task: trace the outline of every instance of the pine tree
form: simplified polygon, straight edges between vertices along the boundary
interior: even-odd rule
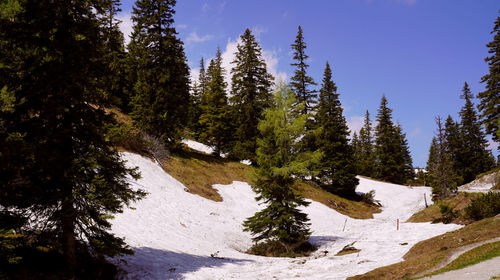
[[[297,141],[305,131],[306,114],[296,117],[294,110],[295,99],[288,86],[282,85],[275,94],[274,106],[264,111],[264,118],[258,126],[262,136],[258,140],[257,159],[259,168],[257,170],[257,179],[252,188],[258,195],[255,200],[264,202],[267,206],[243,223],[245,231],[251,231],[254,242],[278,240],[288,248],[293,244],[304,242],[309,238],[310,234],[307,214],[301,212],[298,207],[310,204],[292,191],[292,187],[295,182],[294,176],[299,176],[307,174],[307,167],[311,159],[317,159],[319,154],[303,154],[297,146]]]
[[[248,159],[255,163],[256,159],[257,138],[259,138],[258,123],[262,116],[263,111],[268,108],[271,103],[272,99],[271,89],[273,77],[267,71],[266,64],[262,54],[261,48],[249,29],[246,29],[244,33],[240,36],[241,42],[237,47],[235,58],[231,63],[235,65],[231,71],[232,77],[232,85],[230,102],[233,110],[233,118],[236,127],[235,134],[235,144],[233,150],[232,156],[239,159]]]
[[[214,153],[219,156],[223,152],[227,152],[231,138],[232,129],[230,115],[230,110],[227,99],[226,90],[227,84],[224,80],[224,73],[225,71],[222,66],[222,60],[220,48],[218,48],[215,59],[210,61],[207,71],[207,78],[208,80],[206,92],[201,107],[202,112],[200,116],[199,121],[204,130],[199,137],[206,143],[214,148]]]
[[[290,84],[295,93],[297,103],[304,103],[305,105],[301,113],[306,114],[310,112],[316,103],[316,91],[309,88],[311,86],[317,85],[311,77],[307,75],[306,71],[309,66],[306,62],[309,56],[305,53],[306,43],[304,42],[303,33],[301,26],[299,26],[298,31],[295,42],[291,46],[294,52],[294,58],[295,62],[290,65],[296,67],[294,74],[291,78]]]
[[[134,170],[126,168],[118,153],[106,139],[106,124],[113,122],[113,118],[105,113],[102,107],[106,102],[103,85],[96,81],[110,69],[101,60],[106,51],[101,37],[104,31],[96,13],[110,7],[105,1],[71,1],[55,0],[51,1],[17,1],[17,8],[0,11],[0,86],[2,90],[2,108],[0,116],[0,208],[2,215],[16,213],[26,222],[29,214],[37,223],[23,223],[23,230],[45,230],[52,238],[53,246],[63,252],[69,270],[74,270],[78,263],[78,250],[88,250],[90,254],[100,256],[130,253],[123,240],[108,232],[111,226],[108,219],[113,213],[121,212],[123,206],[143,196],[144,192],[132,190],[126,179],[127,175],[139,177]]]
[[[179,140],[181,130],[188,120],[189,104],[189,71],[183,49],[183,44],[176,36],[177,32],[173,26],[173,19],[175,0],[161,0],[157,1],[145,0],[137,0],[133,12],[132,19],[134,23],[134,28],[129,46],[129,55],[134,66],[134,95],[131,102],[133,109],[131,115],[139,127],[146,132],[162,139],[166,144],[173,145]]]
[[[345,118],[343,114],[341,105],[337,91],[337,87],[332,80],[332,71],[327,61],[324,73],[322,87],[320,90],[319,102],[317,108],[316,120],[320,131],[317,139],[319,150],[323,153],[323,158],[317,169],[319,173],[318,176],[321,186],[328,191],[346,197],[354,197],[355,193],[355,189],[359,182],[356,176],[356,168],[353,148],[349,144],[348,136],[349,132]]]
[[[354,160],[356,164],[356,173],[359,174],[361,173],[358,171],[362,169],[361,165],[360,165],[362,160],[361,159],[360,154],[361,156],[361,149],[359,139],[357,134],[355,130],[353,133],[350,146],[351,144],[353,151]]]
[[[485,125],[487,133],[492,135],[495,142],[500,142],[500,136],[498,136],[500,127],[500,31],[500,17],[497,17],[492,33],[495,34],[493,40],[485,46],[489,48],[488,53],[492,55],[485,58],[485,62],[487,62],[489,67],[489,73],[482,77],[481,82],[486,83],[486,90],[478,94],[480,101],[478,107],[481,112],[481,116],[483,119],[483,124]]]
[[[430,148],[429,159],[427,164],[427,168],[429,175],[430,186],[432,187],[433,197],[434,200],[441,200],[446,198],[456,191],[456,176],[454,172],[450,156],[446,149],[446,141],[440,116],[436,117],[436,123],[438,127],[437,134],[434,138]]]
[[[386,105],[388,104],[387,99],[383,95],[377,117],[378,124],[375,129],[376,140],[375,145],[376,171],[376,178],[379,179],[401,184],[406,183],[406,179],[411,179],[410,174],[404,171],[408,169],[411,164],[411,159],[406,142],[405,137],[400,126],[396,126],[392,121],[392,110]]]
[[[463,182],[464,169],[467,164],[467,160],[464,156],[465,151],[466,147],[464,146],[463,137],[461,133],[460,124],[454,121],[452,117],[448,114],[444,127],[445,148],[450,158],[457,180],[457,185],[461,185]]]
[[[460,112],[461,122],[461,134],[463,138],[464,150],[463,156],[464,164],[463,175],[464,183],[471,182],[479,174],[489,170],[494,167],[494,159],[489,151],[487,151],[487,141],[483,132],[475,110],[474,105],[472,102],[473,96],[467,83],[465,83],[463,88],[461,98],[465,100],[465,103]]]
[[[359,133],[359,141],[358,170],[358,174],[370,177],[373,177],[375,174],[375,165],[374,149],[372,131],[372,124],[370,120],[368,109],[365,115],[364,124]]]

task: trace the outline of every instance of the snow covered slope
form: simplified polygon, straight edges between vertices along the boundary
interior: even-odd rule
[[[430,193],[430,189],[422,187],[414,188],[374,181],[362,178],[356,191],[367,192],[373,189],[377,192],[375,198],[383,204],[383,211],[370,220],[352,219],[314,201],[304,211],[310,216],[312,233],[311,242],[321,246],[311,257],[293,259],[260,257],[242,253],[252,245],[250,234],[242,232],[242,222],[261,208],[254,199],[255,195],[247,183],[235,182],[229,185],[214,185],[223,198],[223,202],[215,202],[186,192],[182,184],[163,171],[161,167],[148,159],[135,154],[123,153],[122,157],[127,160],[129,166],[138,166],[143,178],[132,183],[135,187],[145,189],[149,194],[146,198],[132,205],[137,210],[127,209],[113,220],[113,232],[122,237],[135,250],[135,255],[125,257],[127,264],[114,260],[127,274],[122,277],[129,279],[342,279],[403,260],[402,256],[417,242],[461,227],[456,225],[421,223],[401,223],[399,232],[396,228],[396,220],[404,221],[424,205],[423,196]],[[354,242],[355,248],[362,249],[359,253],[341,256],[333,256],[346,245]]]

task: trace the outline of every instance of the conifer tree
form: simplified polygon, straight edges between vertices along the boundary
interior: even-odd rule
[[[357,134],[355,130],[353,133],[353,135],[351,141],[351,145],[353,150],[353,154],[356,165],[356,173],[360,175],[359,170],[361,170],[360,162],[361,162],[360,156],[361,154],[361,149],[359,139]]]
[[[368,109],[365,115],[364,124],[359,133],[359,144],[358,167],[358,174],[370,177],[373,177],[375,174],[375,165],[374,149],[372,131],[372,125],[369,114]]]
[[[405,183],[409,180],[414,179],[415,175],[414,170],[412,164],[412,159],[410,153],[408,144],[405,133],[403,133],[402,128],[400,124],[395,126],[395,136],[399,142],[398,146],[398,152],[396,157],[398,164],[398,171],[399,169],[398,175],[396,181],[400,183]]]
[[[304,103],[305,105],[301,112],[304,114],[310,113],[316,103],[316,91],[309,87],[316,85],[312,77],[308,76],[306,72],[309,66],[306,62],[309,56],[305,53],[306,45],[304,40],[303,33],[301,26],[299,26],[298,31],[295,42],[291,46],[294,52],[294,58],[295,62],[290,65],[296,67],[294,74],[291,78],[290,84],[295,93],[296,97],[297,103]]]
[[[433,197],[434,200],[441,200],[446,198],[456,191],[456,175],[455,175],[450,157],[446,149],[446,141],[444,133],[444,129],[442,125],[441,119],[438,115],[436,119],[436,123],[438,127],[437,134],[433,139],[430,149],[429,159],[427,164],[427,168],[429,175],[430,186],[432,187]]]
[[[375,145],[376,171],[376,178],[379,179],[395,183],[405,183],[407,179],[411,179],[409,173],[401,173],[411,165],[411,158],[409,154],[407,144],[401,127],[394,125],[392,118],[392,110],[387,106],[388,102],[385,96],[383,95],[377,117],[378,124],[375,129],[376,140]]]
[[[337,91],[337,87],[332,79],[332,72],[330,66],[327,61],[324,73],[323,82],[320,91],[319,102],[317,108],[316,121],[320,131],[317,145],[322,153],[323,158],[317,167],[319,180],[322,187],[328,191],[346,197],[353,197],[355,194],[355,189],[359,182],[356,176],[356,168],[353,148],[349,144],[348,136],[349,132]]]
[[[481,125],[478,119],[476,111],[472,102],[473,96],[467,83],[465,83],[462,92],[461,98],[465,100],[465,103],[460,112],[461,122],[461,134],[463,138],[464,150],[463,158],[466,164],[464,164],[463,175],[464,183],[467,183],[475,179],[476,175],[489,170],[494,167],[494,159],[489,151],[487,151],[487,141],[481,127]]]
[[[237,45],[237,51],[235,54],[235,59],[231,63],[235,65],[231,71],[232,79],[231,97],[230,101],[233,111],[233,118],[236,127],[235,134],[235,139],[232,156],[239,159],[248,159],[255,163],[256,159],[257,138],[259,138],[258,123],[262,116],[263,111],[268,108],[272,100],[272,96],[271,89],[273,77],[267,71],[266,64],[262,54],[261,48],[249,29],[246,29],[244,33],[240,36],[241,43]]]
[[[450,158],[457,180],[457,185],[461,185],[463,182],[464,169],[467,164],[468,159],[464,158],[465,149],[463,136],[461,133],[460,124],[453,120],[453,118],[448,114],[444,127],[445,148]]]
[[[214,147],[214,153],[219,156],[223,152],[227,152],[231,138],[232,126],[231,128],[230,110],[227,99],[226,90],[227,84],[224,80],[224,75],[225,71],[222,66],[222,60],[220,48],[217,49],[217,50],[215,59],[211,60],[207,72],[207,87],[201,108],[202,112],[200,116],[199,121],[204,130],[200,136],[204,143]]]
[[[298,207],[310,204],[292,191],[292,187],[295,182],[294,176],[306,175],[307,171],[307,166],[311,161],[318,158],[318,153],[302,153],[297,145],[298,140],[305,130],[306,115],[296,116],[294,109],[295,99],[290,89],[286,85],[281,85],[279,90],[275,94],[274,106],[264,111],[264,118],[258,125],[262,137],[258,139],[257,159],[259,168],[257,170],[257,181],[251,186],[257,194],[256,200],[261,201],[266,204],[265,208],[246,220],[243,224],[245,231],[251,231],[254,242],[265,241],[279,241],[288,248],[293,244],[304,242],[309,238],[310,234],[307,214],[300,211]]]
[[[489,48],[488,53],[492,55],[485,58],[485,62],[487,62],[489,67],[489,73],[482,77],[481,82],[486,84],[486,90],[478,94],[480,101],[478,107],[481,112],[481,116],[483,119],[483,124],[485,125],[487,133],[492,135],[493,138],[497,143],[500,142],[499,132],[500,124],[500,16],[495,20],[493,31],[490,33],[494,34],[494,39],[486,45]]]
[[[173,25],[173,19],[175,0],[160,0],[156,1],[146,0],[137,0],[134,7],[132,19],[134,23],[134,28],[129,46],[129,56],[133,65],[135,81],[133,83],[132,111],[131,116],[139,127],[146,132],[162,139],[166,144],[173,145],[179,140],[181,130],[188,120],[189,106],[189,72],[181,40],[176,37],[177,33]]]
[[[105,137],[106,132],[105,125],[114,121],[102,108],[107,101],[103,93],[105,89],[101,83],[95,82],[110,69],[101,60],[106,51],[101,37],[104,32],[97,12],[110,8],[105,1],[69,1],[59,0],[41,1],[19,1],[17,7],[0,11],[0,87],[2,91],[2,107],[0,117],[0,213],[9,215],[13,213],[29,215],[37,222],[21,224],[24,230],[43,230],[53,237],[53,246],[64,253],[68,269],[73,272],[78,264],[78,250],[89,250],[81,253],[104,257],[130,252],[121,238],[116,237],[108,231],[111,226],[108,219],[113,213],[120,212],[123,206],[143,196],[144,192],[132,190],[126,179],[126,175],[139,176],[134,170],[126,168],[116,151]]]

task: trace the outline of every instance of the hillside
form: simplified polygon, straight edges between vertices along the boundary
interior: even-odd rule
[[[255,195],[247,183],[237,181],[227,185],[213,185],[222,198],[221,202],[212,201],[185,191],[185,186],[168,174],[158,165],[149,159],[130,153],[122,153],[122,157],[132,166],[138,166],[143,178],[132,182],[134,187],[144,189],[150,194],[144,199],[131,205],[135,210],[127,209],[113,220],[113,232],[124,238],[136,254],[125,258],[127,265],[113,259],[128,274],[123,276],[128,279],[269,279],[273,277],[301,279],[342,279],[401,261],[404,254],[418,242],[461,227],[457,225],[418,223],[404,223],[413,213],[424,207],[423,195],[430,192],[429,188],[412,188],[360,178],[359,192],[367,192],[373,189],[376,193],[375,198],[383,204],[382,212],[367,220],[353,219],[314,201],[304,210],[311,219],[312,236],[310,241],[320,247],[312,256],[298,259],[261,257],[242,253],[252,245],[250,235],[242,231],[241,222],[260,208],[254,199]],[[359,253],[340,256],[334,255],[352,242]],[[397,218],[400,222],[399,232],[397,228]]]

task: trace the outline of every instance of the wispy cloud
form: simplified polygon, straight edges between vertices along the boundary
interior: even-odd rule
[[[211,40],[212,38],[213,40],[213,35],[209,35],[209,34],[203,36],[199,36],[196,31],[192,31],[188,36],[186,40],[186,43],[199,43]]]
[[[358,135],[360,130],[363,126],[364,122],[364,116],[350,116],[347,122],[348,128],[349,126],[351,137],[355,131]]]

